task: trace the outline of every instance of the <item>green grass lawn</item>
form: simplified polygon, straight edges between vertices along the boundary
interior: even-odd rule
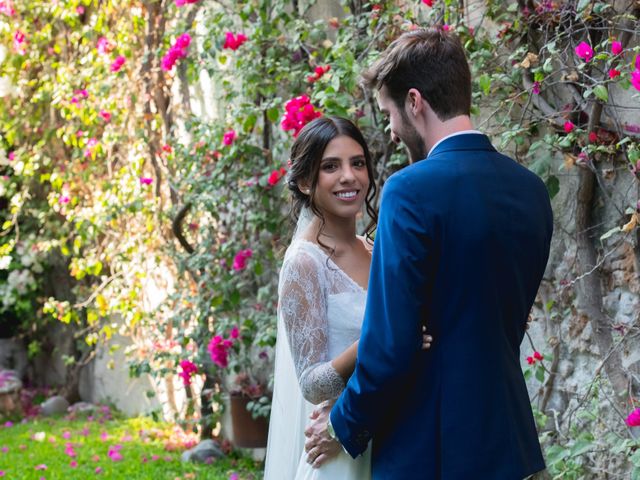
[[[26,423],[0,424],[0,479],[23,480],[88,479],[99,478],[136,480],[134,479],[190,479],[257,480],[263,477],[260,463],[247,458],[231,455],[208,464],[182,463],[180,459],[186,437],[183,432],[170,425],[159,423],[147,418],[100,421],[86,419],[74,420],[44,418],[32,420]]]

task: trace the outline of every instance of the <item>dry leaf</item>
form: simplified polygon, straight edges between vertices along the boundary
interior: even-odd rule
[[[564,164],[566,169],[570,169],[575,165],[576,161],[576,156],[565,152],[564,157]]]
[[[629,222],[622,227],[622,232],[627,233],[634,229],[637,226],[638,222],[638,214],[634,213],[631,218]]]
[[[528,52],[525,58],[520,64],[520,66],[526,69],[531,68],[529,67],[533,66],[537,65],[539,59],[538,55],[535,54],[531,52]]]

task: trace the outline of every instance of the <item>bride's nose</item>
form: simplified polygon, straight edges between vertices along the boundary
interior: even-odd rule
[[[352,168],[349,166],[342,169],[342,174],[340,180],[341,183],[352,183],[355,179],[355,177]]]

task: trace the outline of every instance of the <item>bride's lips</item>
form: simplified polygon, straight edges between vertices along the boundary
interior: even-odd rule
[[[357,199],[360,190],[354,189],[346,189],[336,192],[334,192],[334,194],[339,200],[347,202],[351,202]]]

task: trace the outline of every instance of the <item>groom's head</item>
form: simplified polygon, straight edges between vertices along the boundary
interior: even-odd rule
[[[426,136],[420,131],[433,127],[433,122],[445,122],[459,116],[470,116],[471,98],[471,79],[470,72],[463,48],[457,36],[440,28],[429,28],[405,33],[391,43],[374,64],[362,74],[364,86],[378,91],[378,102],[382,110],[390,119],[392,139],[397,142],[402,141],[408,147],[412,162],[424,158],[427,153]]]

